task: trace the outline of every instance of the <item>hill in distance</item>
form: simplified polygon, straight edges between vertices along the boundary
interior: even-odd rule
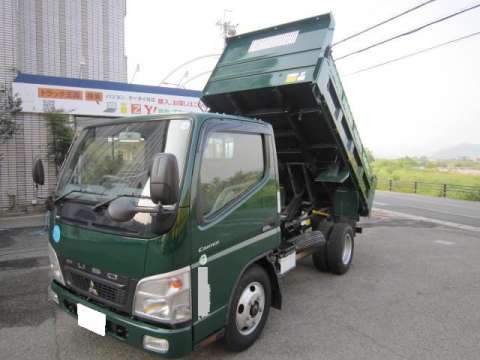
[[[465,158],[474,159],[480,159],[480,144],[473,144],[463,143],[437,151],[430,156],[434,159],[445,160]]]

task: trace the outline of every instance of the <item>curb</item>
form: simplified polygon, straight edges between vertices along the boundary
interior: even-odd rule
[[[0,217],[0,231],[3,230],[24,228],[41,227],[45,225],[45,213],[41,214],[29,215],[14,216],[8,217]]]

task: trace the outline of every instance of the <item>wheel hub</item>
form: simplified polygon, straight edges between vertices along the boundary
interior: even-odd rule
[[[255,301],[255,302],[252,306],[250,310],[250,315],[254,317],[258,314],[259,310],[259,305],[258,301]]]
[[[344,246],[342,256],[342,261],[344,265],[350,264],[349,263],[351,259],[353,247],[353,240],[350,234],[347,233],[344,240]]]
[[[257,328],[262,318],[265,305],[265,291],[263,285],[258,282],[252,282],[245,287],[238,301],[236,312],[236,325],[239,332],[243,335],[249,335]]]

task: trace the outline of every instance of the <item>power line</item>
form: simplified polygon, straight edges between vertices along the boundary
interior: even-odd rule
[[[208,54],[206,55],[198,56],[183,63],[177,66],[166,75],[159,84],[160,85],[166,83],[167,79],[171,76],[177,71],[183,67],[201,59],[212,57],[218,57],[222,54]]]
[[[416,28],[387,39],[373,44],[364,48],[355,51],[347,54],[335,59],[336,60],[341,60],[356,54],[369,50],[373,48],[395,40],[401,37],[409,35],[419,31],[433,25],[444,21],[464,13],[468,11],[474,10],[476,8],[480,7],[480,3],[477,4],[464,10],[462,10],[454,13],[438,19],[426,24]]]
[[[368,71],[382,66],[412,57],[416,55],[424,53],[450,44],[463,40],[476,36],[480,35],[480,30],[479,32],[475,32],[455,39],[427,48],[395,58],[375,65],[367,67],[345,75],[345,76],[349,76]]]
[[[365,33],[372,30],[385,24],[401,17],[405,15],[421,8],[437,0],[429,0],[418,5],[392,17],[385,20],[381,22],[371,26],[361,31],[346,37],[346,38],[340,40],[331,46],[335,46]]]
[[[183,86],[184,86],[192,81],[201,77],[208,74],[212,73],[213,69],[209,69],[211,70],[204,71],[193,76],[185,80],[180,84]]]

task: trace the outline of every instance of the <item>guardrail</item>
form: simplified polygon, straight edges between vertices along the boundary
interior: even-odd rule
[[[379,179],[377,183],[377,189],[382,190],[401,192],[424,194],[440,197],[445,197],[480,201],[480,187],[453,184],[428,182],[412,181]]]

